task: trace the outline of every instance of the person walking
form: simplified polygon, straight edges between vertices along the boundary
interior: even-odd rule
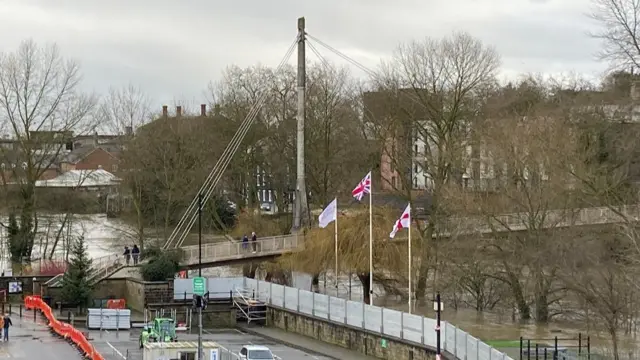
[[[249,240],[246,234],[244,234],[242,240],[242,247],[245,252],[248,248],[248,242]]]
[[[137,245],[134,244],[132,249],[131,252],[133,259],[133,261],[134,265],[138,265],[140,250]]]
[[[124,255],[127,267],[130,263],[131,251],[128,246],[125,246],[123,255]]]
[[[253,250],[253,253],[256,253],[257,249],[257,236],[255,232],[252,232],[252,236],[251,238]]]
[[[4,341],[8,341],[9,339],[9,327],[13,325],[12,324],[11,318],[10,318],[8,313],[5,313],[5,315],[3,319],[3,337]]]

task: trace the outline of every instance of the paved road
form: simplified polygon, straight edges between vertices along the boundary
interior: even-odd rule
[[[40,321],[34,324],[33,320],[22,320],[18,317],[12,315],[12,322],[14,325],[10,330],[10,338],[9,342],[0,342],[0,359],[6,359],[27,360],[36,359],[59,360],[81,360],[82,358],[79,352],[67,342],[52,335],[49,331],[47,326]]]
[[[266,339],[256,335],[246,334],[238,330],[213,330],[204,332],[203,340],[214,341],[221,345],[223,348],[221,352],[221,360],[238,360],[237,354],[243,345],[252,344],[258,344],[268,346],[277,357],[282,360],[297,360],[301,359],[318,360],[330,360],[331,358],[313,353],[309,353],[283,344],[277,341]],[[121,331],[117,332],[113,331],[89,331],[90,335],[91,341],[95,348],[108,360],[142,360],[142,350],[139,349],[138,338],[140,333],[140,329],[133,329],[129,331]],[[182,341],[197,341],[197,335],[193,334],[181,334],[178,338]]]

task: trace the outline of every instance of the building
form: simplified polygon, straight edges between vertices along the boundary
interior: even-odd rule
[[[554,94],[554,103],[570,103],[575,128],[583,134],[582,138],[593,144],[597,143],[601,153],[606,153],[610,161],[626,161],[624,169],[616,169],[624,172],[634,182],[640,182],[640,146],[635,145],[640,134],[640,76],[627,74],[619,75],[614,74],[605,88],[600,91],[562,91]],[[374,92],[365,93],[363,97],[365,111],[364,115],[365,121],[372,123],[394,123],[385,131],[384,148],[380,156],[380,181],[382,190],[391,191],[403,191],[408,186],[417,191],[429,189],[433,184],[428,172],[423,168],[426,164],[425,158],[428,152],[434,154],[438,149],[426,140],[424,134],[417,133],[415,124],[424,121],[419,128],[429,132],[427,115],[411,97],[417,94],[415,89],[402,89],[392,93]],[[466,188],[474,190],[493,190],[505,183],[512,169],[508,169],[506,164],[508,159],[495,159],[489,154],[488,147],[483,145],[483,140],[469,128],[467,132],[468,143],[459,142],[461,164],[459,169],[452,168],[449,173]],[[545,181],[550,178],[542,164],[522,170],[522,177],[528,181]],[[596,113],[608,120],[608,125],[602,126],[594,132],[584,120],[585,110],[592,114]],[[393,117],[393,122],[385,121]]]
[[[119,155],[122,148],[116,144],[105,144],[96,146],[95,145],[88,145],[75,148],[69,152],[62,155],[60,162],[60,168],[62,172],[66,172],[74,170],[94,170],[103,169],[107,171],[115,173],[119,171]]]

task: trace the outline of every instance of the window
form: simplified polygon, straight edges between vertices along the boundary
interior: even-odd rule
[[[249,352],[249,359],[256,359],[273,360],[273,356],[269,350],[252,350],[250,351]]]
[[[179,355],[179,360],[196,360],[196,352],[180,352]]]
[[[414,189],[417,189],[418,187],[418,178],[416,177],[414,177],[413,182]]]
[[[117,172],[118,170],[118,166],[117,164],[113,164],[112,166],[112,170],[113,172]]]
[[[394,176],[392,176],[391,182],[393,187],[395,188],[396,186],[396,177]]]

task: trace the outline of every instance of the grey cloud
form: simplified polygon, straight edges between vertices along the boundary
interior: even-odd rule
[[[584,0],[494,0],[490,1],[470,0],[403,0],[395,2],[384,0],[267,1],[261,0],[212,1],[202,0],[177,1],[171,0],[102,1],[62,0],[0,0],[0,31],[33,38],[40,42],[57,41],[66,55],[74,57],[82,63],[85,74],[85,87],[103,92],[109,85],[125,84],[130,81],[141,85],[159,102],[169,102],[175,97],[200,98],[208,80],[216,78],[225,67],[231,64],[246,66],[260,62],[269,65],[276,65],[296,34],[296,18],[306,15],[308,32],[339,49],[353,49],[373,57],[389,55],[400,42],[431,36],[437,37],[459,30],[465,30],[495,46],[504,57],[505,67],[512,71],[542,71],[546,68],[585,71],[602,67],[591,59],[598,45],[585,35],[590,24],[585,15]],[[23,14],[2,14],[3,7],[7,9],[24,9],[31,6],[39,11],[40,17]],[[0,51],[13,50],[20,39],[3,37],[0,41]],[[334,60],[325,49],[322,54]],[[375,66],[376,61],[370,60],[368,65]]]

